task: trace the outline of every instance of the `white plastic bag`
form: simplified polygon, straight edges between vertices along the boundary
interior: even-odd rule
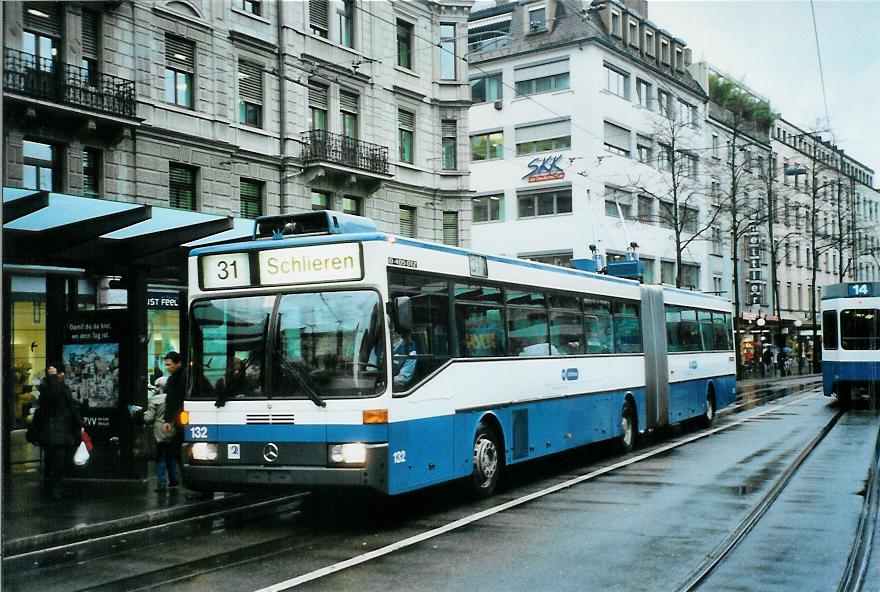
[[[85,442],[81,442],[75,453],[74,457],[74,461],[76,465],[81,466],[86,465],[88,461],[89,457],[89,452],[86,446]]]

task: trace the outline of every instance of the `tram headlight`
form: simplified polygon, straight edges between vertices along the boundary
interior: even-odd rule
[[[331,464],[360,465],[365,464],[367,451],[365,443],[347,443],[345,444],[333,444],[328,446],[328,458]]]
[[[191,445],[191,455],[194,460],[205,461],[212,461],[216,460],[218,455],[216,443],[197,442]]]

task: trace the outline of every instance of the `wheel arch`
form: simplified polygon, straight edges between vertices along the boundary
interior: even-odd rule
[[[493,430],[499,439],[499,447],[501,455],[500,459],[502,464],[506,464],[506,458],[507,454],[506,445],[506,439],[502,423],[500,419],[495,413],[490,411],[483,414],[474,427],[474,436],[481,425],[485,425]]]
[[[635,423],[635,431],[638,432],[640,427],[639,416],[639,410],[636,399],[634,395],[631,391],[626,391],[624,398],[624,404],[628,401],[632,407],[633,411],[633,419]],[[623,410],[623,406],[621,406],[621,413]]]

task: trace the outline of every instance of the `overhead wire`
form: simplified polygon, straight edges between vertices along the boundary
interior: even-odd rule
[[[812,19],[817,56],[820,75],[820,80],[827,126],[830,126],[830,120],[823,68],[821,54],[816,16],[815,11],[814,0],[810,0]]]

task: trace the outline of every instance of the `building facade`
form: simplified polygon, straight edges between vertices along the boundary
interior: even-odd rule
[[[471,14],[469,53],[473,105],[470,117],[472,187],[474,191],[472,238],[474,248],[567,265],[574,259],[591,258],[591,243],[612,260],[623,256],[633,241],[645,266],[645,281],[707,289],[712,280],[707,265],[708,242],[703,238],[711,221],[705,206],[707,198],[699,183],[706,164],[702,153],[707,94],[690,73],[691,53],[682,41],[647,20],[647,2],[579,4],[552,0],[504,4]]]
[[[154,220],[159,209],[245,218],[317,209],[333,209],[374,218],[381,230],[456,245],[469,244],[470,206],[469,197],[467,23],[472,0],[393,2],[231,0],[164,1],[3,2],[3,187],[39,190],[152,206]],[[14,417],[8,426],[24,420],[26,393],[40,382],[47,359],[59,355],[47,344],[64,314],[65,293],[76,292],[79,309],[126,308],[125,282],[92,269],[55,269],[19,266],[6,268],[5,297],[10,302],[8,343],[16,345],[7,377],[19,392],[7,393]],[[149,276],[151,310],[148,317],[149,367],[161,366],[161,352],[183,347],[184,318],[179,305],[163,307],[162,302],[185,302],[184,261],[173,261],[174,272]]]

